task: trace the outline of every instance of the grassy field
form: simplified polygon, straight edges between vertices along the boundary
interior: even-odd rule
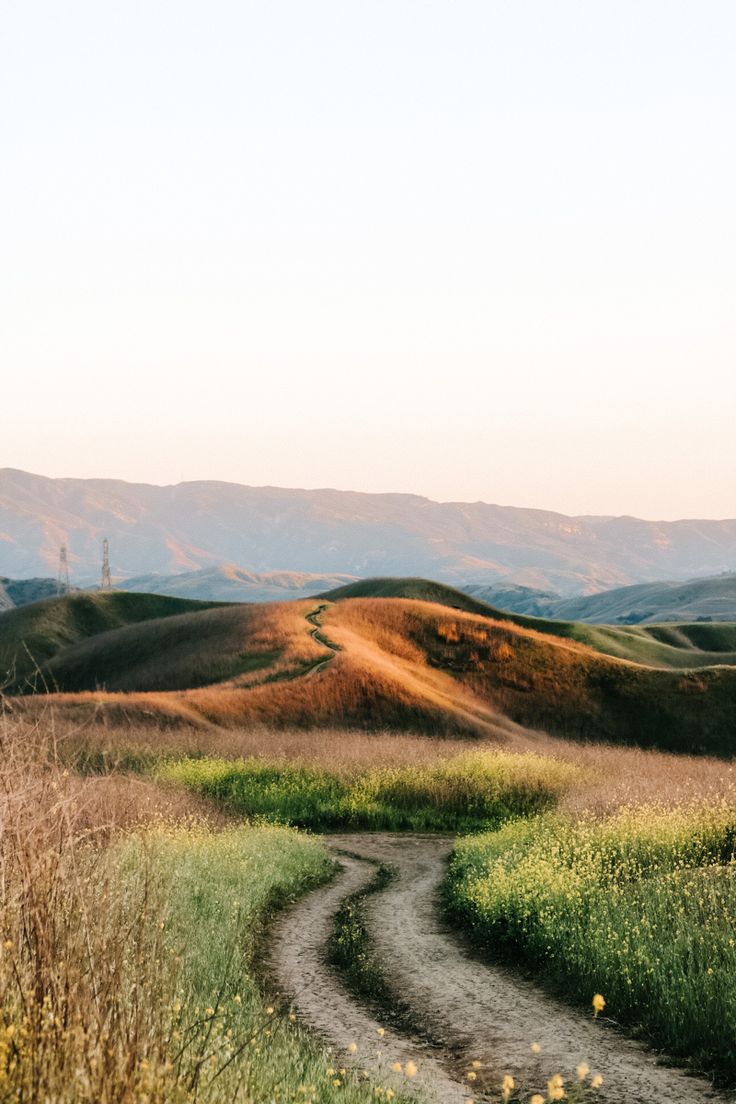
[[[605,994],[607,1015],[648,1037],[655,1044],[726,1083],[736,1083],[736,883],[734,876],[736,807],[725,802],[674,809],[651,808],[625,809],[602,821],[587,817],[576,820],[554,813],[508,825],[496,832],[469,837],[456,844],[447,889],[449,906],[487,947],[533,966],[536,975],[586,1006],[593,990]]]
[[[736,832],[736,801],[730,767],[713,760],[539,738],[508,753],[462,741],[425,740],[396,733],[201,730],[92,728],[80,732],[47,715],[41,726],[6,719],[0,727],[0,870],[3,892],[0,908],[0,1059],[11,1100],[48,1098],[61,1101],[205,1101],[368,1100],[376,1088],[340,1071],[334,1060],[277,1005],[254,969],[254,955],[273,908],[330,874],[322,843],[269,820],[321,828],[387,828],[474,832],[457,844],[450,880],[451,908],[481,938],[587,1005],[593,988],[605,994],[611,1016],[724,1081],[734,1080],[736,1027],[734,926],[736,914],[731,862]],[[350,954],[363,950],[354,916],[347,914],[333,956],[358,989],[381,990],[371,966],[351,971]],[[620,808],[651,799],[656,792],[669,807]]]
[[[165,1104],[273,1101],[358,1102],[374,1099],[376,1087],[402,1098],[402,1077],[382,1086],[369,1085],[359,1072],[333,1068],[334,1060],[285,1010],[272,1005],[254,966],[258,941],[272,909],[330,874],[331,864],[321,843],[286,828],[212,825],[202,820],[203,806],[194,798],[180,806],[174,823],[170,796],[149,783],[133,795],[111,789],[99,795],[99,780],[75,778],[48,756],[48,745],[19,745],[6,724],[2,733],[0,820],[0,934],[0,1099],[7,1101],[53,1100],[59,1104]]]
[[[160,779],[184,784],[195,793],[213,799],[232,812],[317,830],[351,829],[467,832],[477,828],[496,826],[513,817],[527,816],[552,806],[579,774],[573,765],[537,756],[474,752],[431,765],[375,768],[346,775],[318,767],[256,759],[227,760],[187,758],[164,763],[155,770]]]

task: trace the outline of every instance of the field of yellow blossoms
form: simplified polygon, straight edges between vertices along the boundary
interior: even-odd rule
[[[511,823],[497,831],[459,840],[453,857],[448,888],[449,903],[480,939],[539,969],[537,975],[588,1005],[592,983],[606,996],[606,1014],[630,1028],[639,1031],[653,1043],[725,1083],[736,1082],[736,816],[732,804],[711,803],[673,809],[652,806],[621,810],[602,821],[587,817],[574,821],[557,812]]]

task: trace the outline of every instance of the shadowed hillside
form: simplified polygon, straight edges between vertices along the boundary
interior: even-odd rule
[[[121,627],[176,615],[186,611],[202,611],[210,608],[210,604],[152,595],[143,595],[113,591],[91,593],[77,593],[62,597],[50,598],[4,612],[0,621],[0,687],[19,689],[30,683],[30,687],[42,688],[44,672],[48,672],[48,662],[69,647]]]

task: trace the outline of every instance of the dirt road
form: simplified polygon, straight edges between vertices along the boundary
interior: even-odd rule
[[[622,1036],[611,1026],[559,1003],[511,971],[479,959],[443,918],[436,901],[452,842],[435,837],[379,834],[329,836],[328,842],[341,862],[341,872],[333,882],[309,894],[276,924],[270,965],[280,988],[291,1000],[299,1015],[333,1045],[344,1060],[365,1068],[394,1088],[415,1085],[422,1097],[447,1104],[470,1099],[497,1099],[501,1076],[509,1073],[528,1090],[546,1091],[546,1079],[556,1072],[570,1079],[581,1060],[605,1077],[597,1097],[608,1104],[695,1104],[736,1099],[734,1095],[715,1093],[705,1082],[660,1064],[646,1048]],[[395,877],[384,889],[366,898],[366,919],[384,979],[420,1030],[397,1032],[347,992],[325,961],[325,945],[341,900],[372,881],[378,863],[393,869]],[[411,1082],[390,1070],[393,1063],[415,1062],[418,1072]],[[473,1061],[481,1062],[474,1081],[466,1080]],[[350,1055],[349,1044],[357,1043],[358,1053]],[[539,1043],[539,1055],[531,1052],[531,1043]]]

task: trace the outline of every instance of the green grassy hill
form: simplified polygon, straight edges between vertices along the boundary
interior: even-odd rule
[[[569,621],[616,625],[678,623],[705,621],[736,622],[736,572],[726,572],[715,576],[694,579],[641,583],[604,590],[593,594],[568,597],[534,588],[510,584],[467,584],[461,588],[475,598],[494,607],[530,616]]]
[[[140,624],[131,624],[90,637],[62,650],[44,666],[44,676],[49,683],[68,692],[93,690],[102,687],[110,691],[173,691],[191,689],[218,683],[270,666],[281,654],[278,648],[253,648],[251,616],[246,606],[230,605],[223,608],[206,609],[152,619]]]
[[[122,627],[190,612],[208,610],[213,604],[154,595],[108,591],[91,593],[77,593],[58,598],[52,598],[3,612],[0,618],[0,686],[15,690],[36,687],[41,690],[49,661],[65,649]]]
[[[693,622],[706,617],[714,621],[736,621],[736,574],[729,573],[711,577],[684,581],[647,583],[617,588],[584,597],[563,599],[551,604],[547,615],[571,620],[612,623],[634,623]]]

